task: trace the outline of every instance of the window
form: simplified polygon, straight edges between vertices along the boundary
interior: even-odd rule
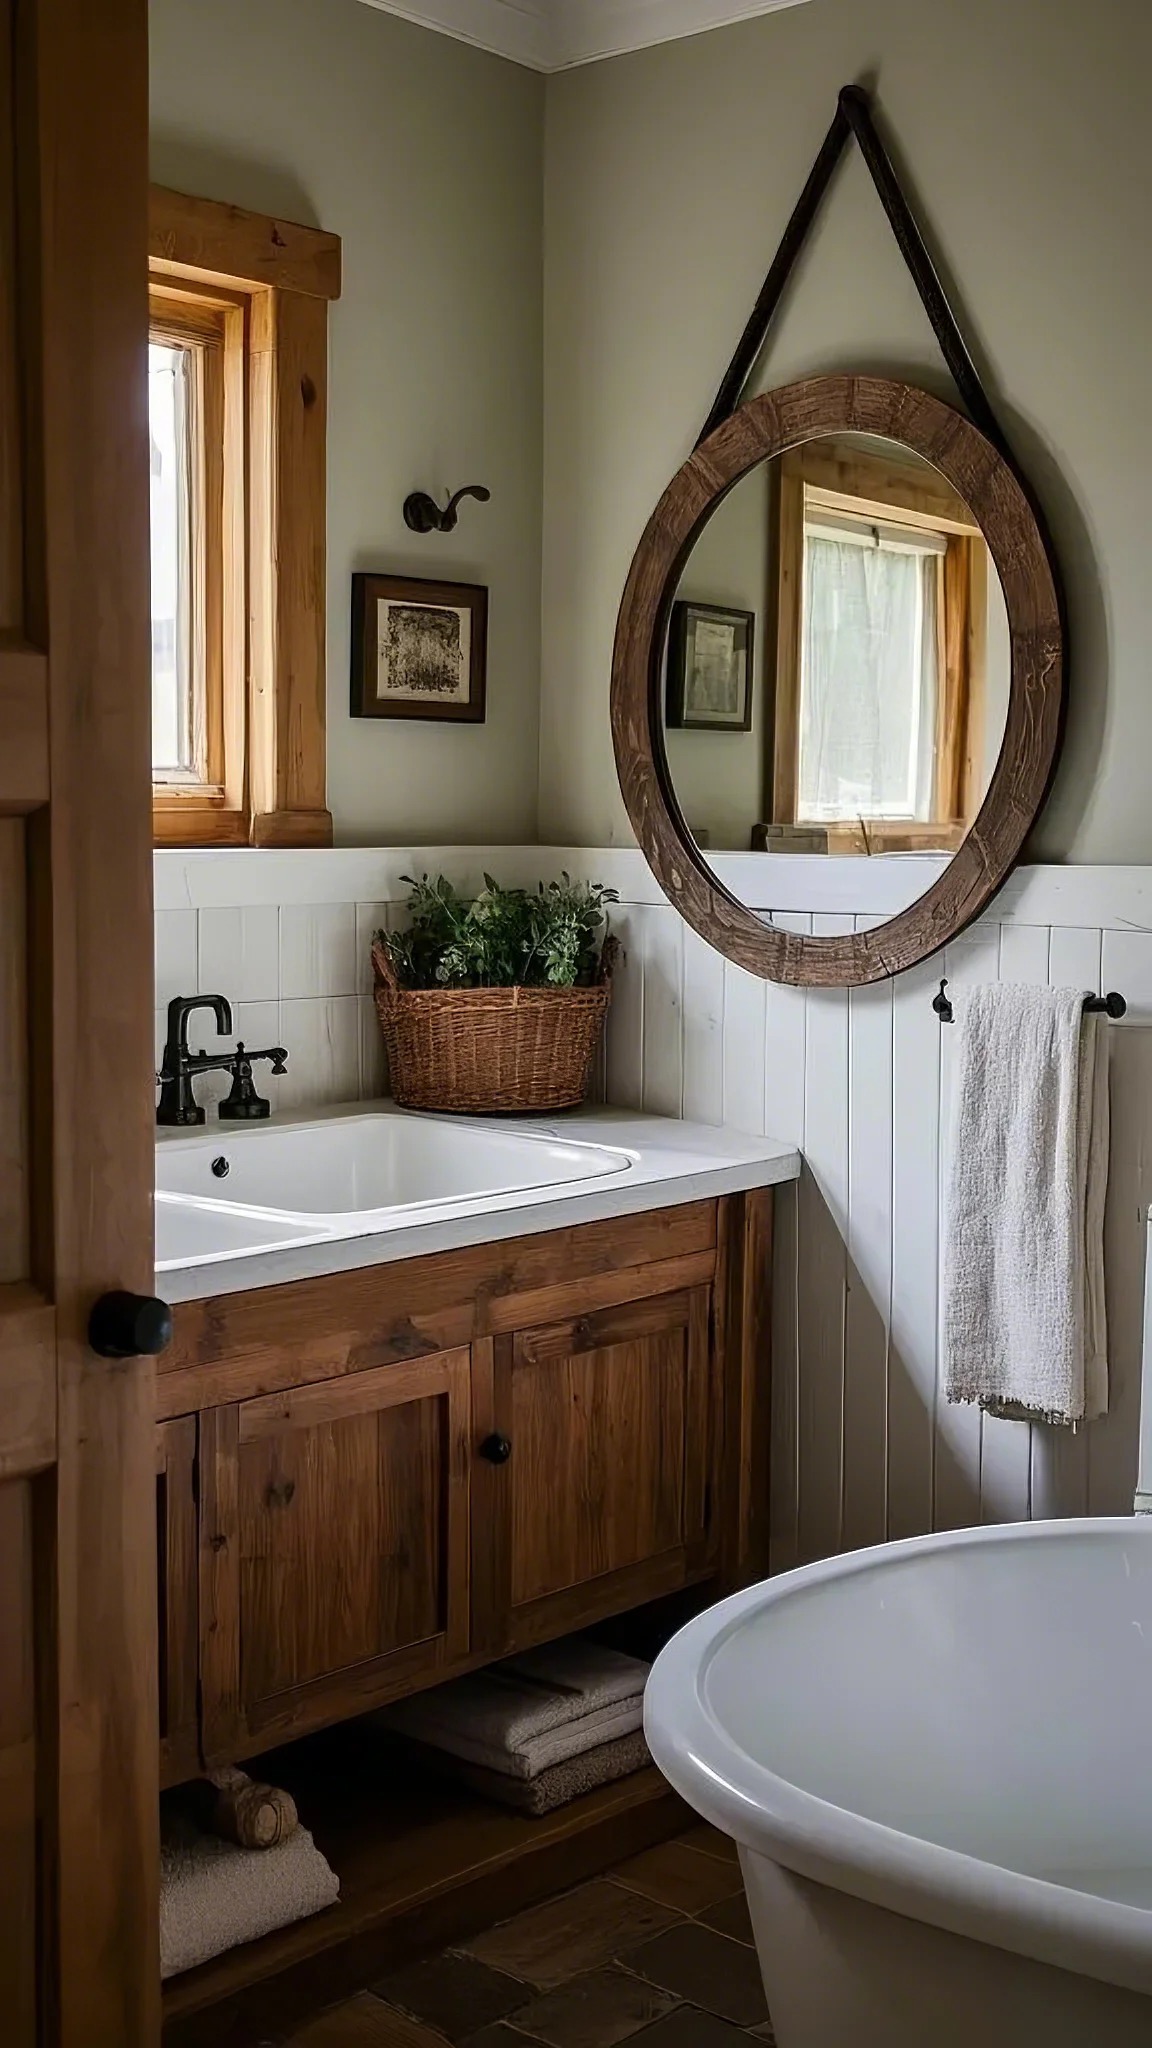
[[[777,634],[771,773],[773,821],[815,835],[829,852],[947,850],[959,844],[987,788],[986,701],[988,549],[966,505],[933,469],[870,452],[848,439],[811,442],[781,459],[774,533]]]
[[[804,822],[891,819],[926,823],[934,817],[936,729],[940,692],[937,626],[937,569],[947,549],[943,536],[848,518],[826,522],[810,515],[805,519],[797,818]]]
[[[339,293],[340,244],[333,236],[154,187],[151,200],[149,379],[151,482],[153,809],[157,844],[321,844],[332,838],[325,797],[324,567],[327,303]]]

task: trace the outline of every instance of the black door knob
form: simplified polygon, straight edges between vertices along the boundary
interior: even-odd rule
[[[101,1357],[120,1358],[160,1354],[171,1341],[173,1326],[172,1312],[168,1304],[158,1299],[124,1291],[111,1291],[98,1299],[91,1312],[88,1329],[89,1345]]]
[[[494,1433],[484,1439],[480,1446],[480,1455],[495,1465],[501,1465],[507,1462],[511,1456],[512,1448],[510,1440],[502,1434]]]

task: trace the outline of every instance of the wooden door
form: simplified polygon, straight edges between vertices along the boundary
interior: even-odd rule
[[[483,1646],[495,1654],[555,1636],[705,1576],[714,1558],[712,1501],[719,1442],[718,1387],[709,1352],[709,1288],[696,1287],[517,1332],[492,1342],[491,1434],[480,1443],[474,1483],[474,1553]]]
[[[440,1674],[469,1652],[469,1352],[461,1348],[207,1411],[200,1417],[201,1521],[202,1740],[207,1762],[221,1763],[382,1701]]]
[[[98,1358],[87,1342],[89,1311],[107,1289],[152,1293],[151,938],[148,454],[146,382],[147,0],[0,0],[0,2012],[9,2048],[146,2048],[158,2039],[154,1434],[151,1360]]]

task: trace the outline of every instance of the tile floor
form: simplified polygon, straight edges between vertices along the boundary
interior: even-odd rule
[[[721,1834],[699,1825],[679,1839],[646,1852],[608,1873],[446,1951],[397,1971],[321,2015],[292,2037],[289,2048],[525,2048],[737,2048],[773,2041],[734,1849]]]

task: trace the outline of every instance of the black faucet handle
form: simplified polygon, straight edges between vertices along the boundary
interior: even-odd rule
[[[252,1076],[253,1061],[267,1060],[271,1062],[274,1075],[286,1072],[287,1050],[281,1047],[248,1051],[240,1040],[234,1054],[224,1063],[233,1076],[231,1091],[219,1104],[218,1115],[224,1121],[263,1120],[270,1116],[271,1102],[257,1093]]]

